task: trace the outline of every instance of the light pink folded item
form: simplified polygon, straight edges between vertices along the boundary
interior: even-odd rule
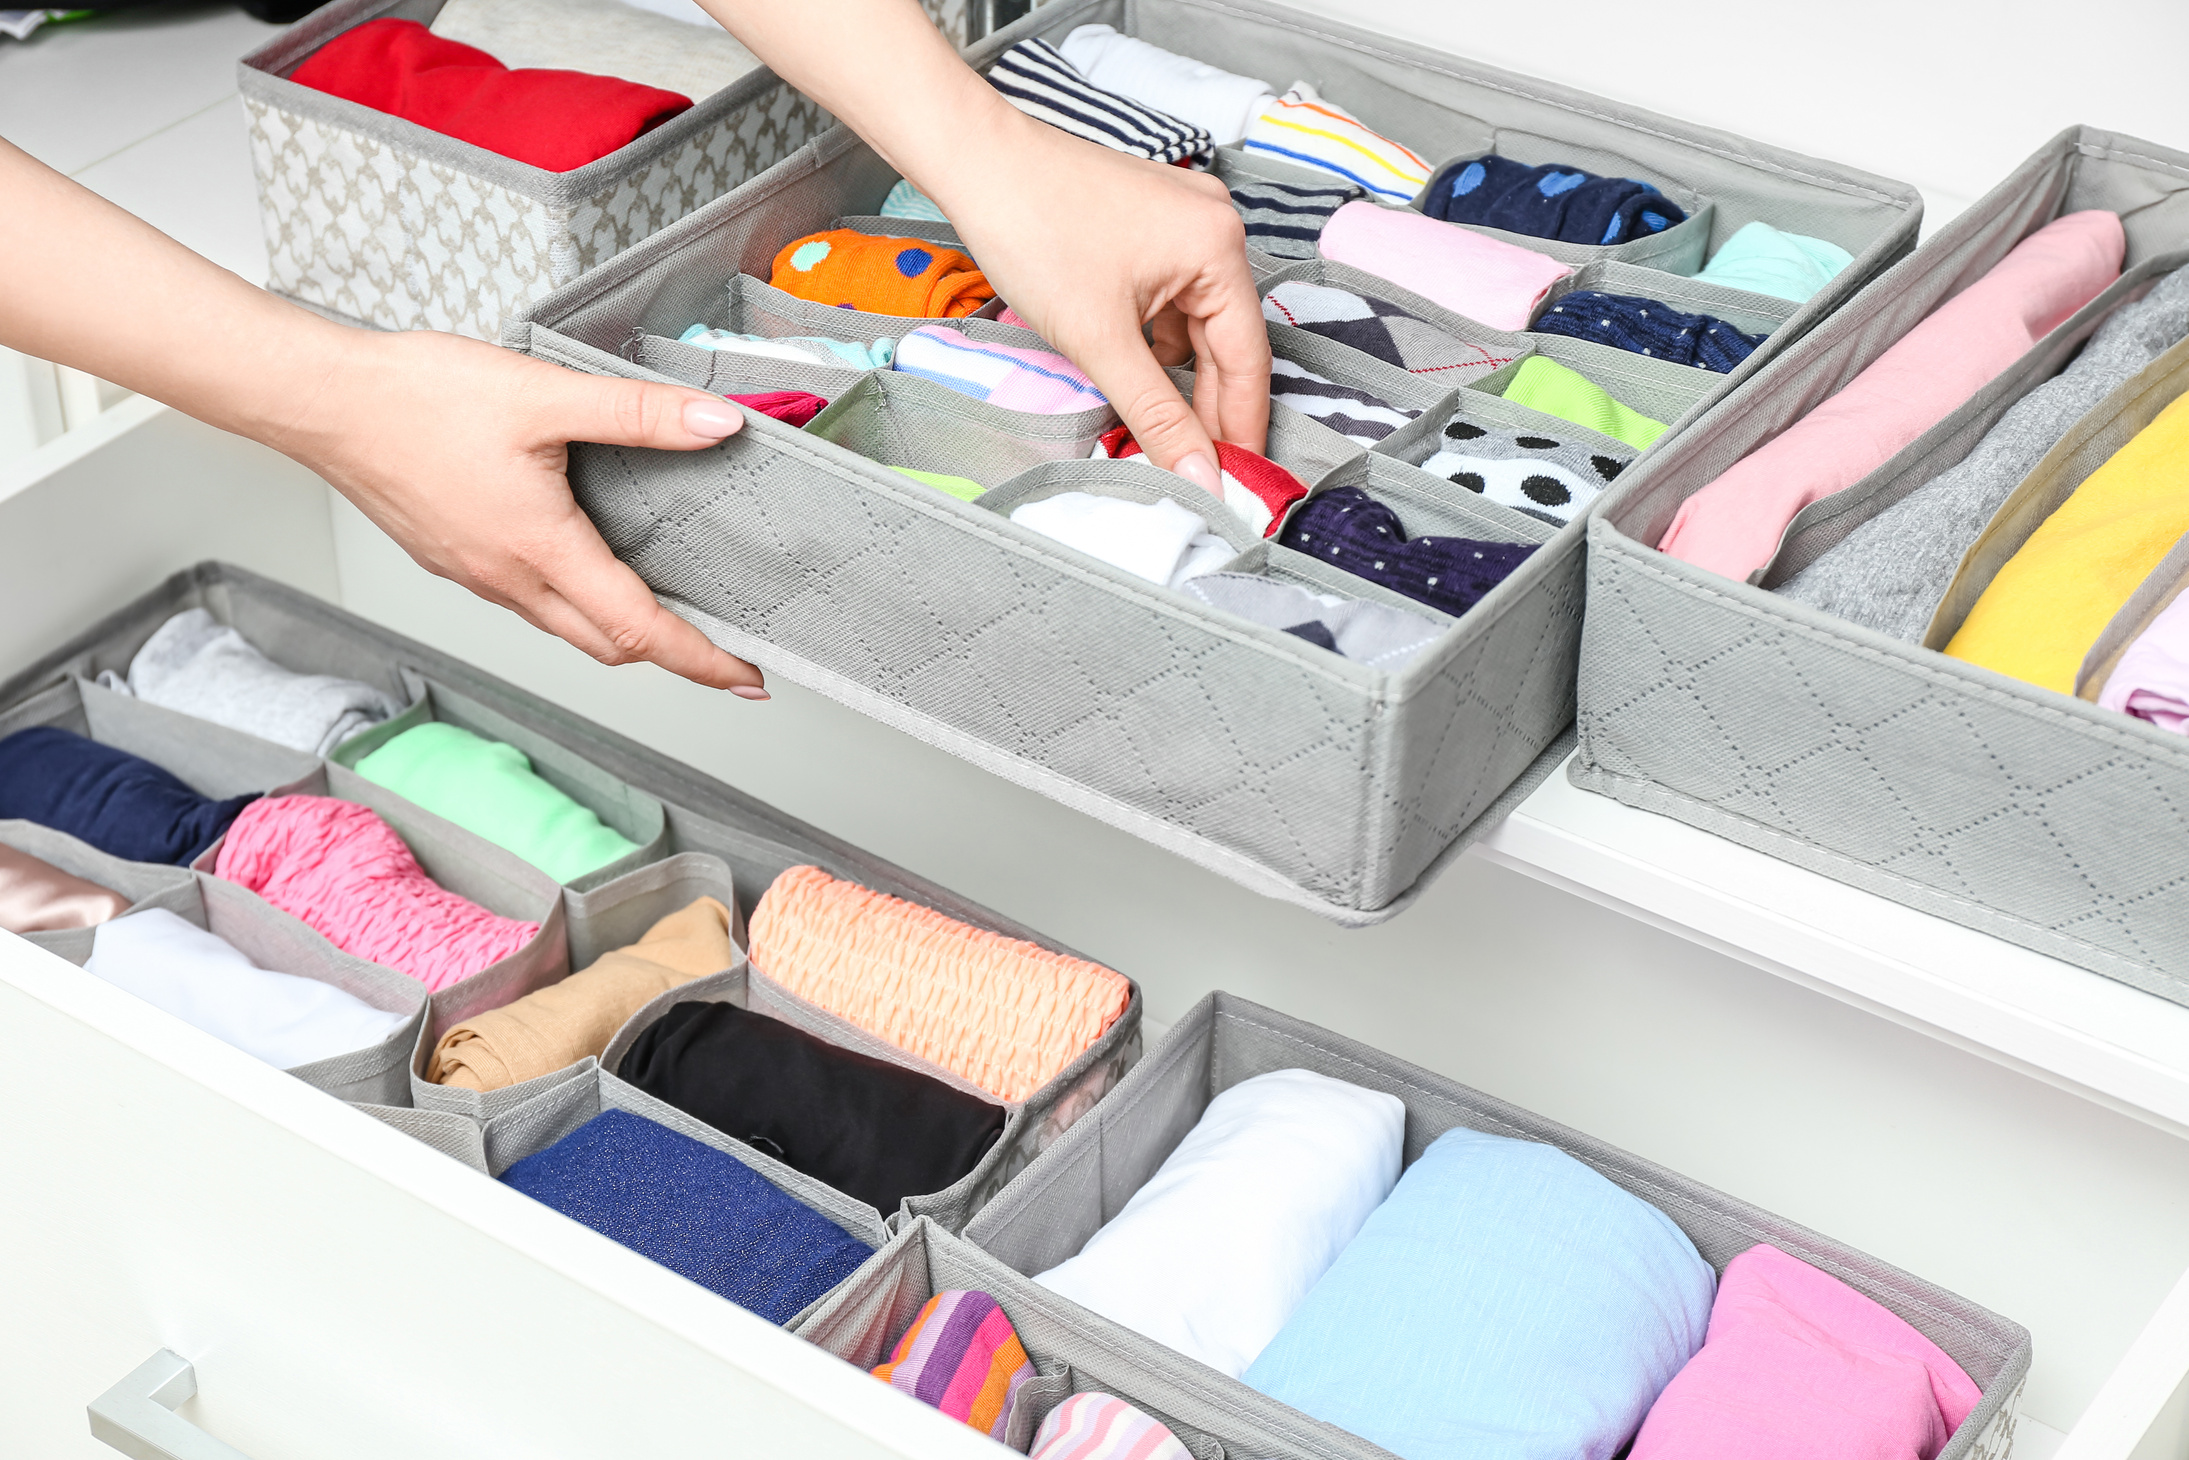
[[[1687,500],[1658,544],[1660,551],[1733,579],[1744,580],[1770,562],[1788,525],[1805,506],[1854,485],[1979,391],[2119,276],[2126,240],[2119,216],[2103,209],[2065,215],[2027,237],[1985,275],[1921,321],[1843,389]]]
[[[1982,1398],[1979,1388],[1946,1353],[1889,1310],[1829,1275],[1769,1245],[1758,1245],[1732,1259],[1719,1282],[1704,1345],[1658,1396],[1632,1446],[1632,1460],[1933,1460]]]
[[[435,992],[481,971],[524,946],[539,932],[539,924],[503,918],[438,885],[425,873],[399,835],[368,807],[327,797],[283,796],[256,800],[235,818],[220,846],[214,874],[242,886],[311,926],[345,952],[400,971]]]
[[[1318,243],[1323,257],[1382,277],[1470,319],[1506,331],[1525,331],[1552,286],[1574,271],[1554,258],[1410,211],[1357,200],[1341,206],[1325,224]]]
[[[2125,713],[2177,734],[2189,734],[2189,593],[2184,593],[2158,614],[2124,650],[2096,700],[2104,708]]]

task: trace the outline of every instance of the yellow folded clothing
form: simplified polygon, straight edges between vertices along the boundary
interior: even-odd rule
[[[656,922],[636,944],[610,952],[558,983],[456,1025],[442,1036],[429,1061],[427,1079],[437,1083],[484,1091],[500,1089],[565,1068],[590,1055],[598,1058],[621,1025],[654,997],[691,980],[731,968],[737,956],[729,934],[730,912],[719,900],[706,896]]]
[[[2092,474],[2035,531],[1986,588],[1945,650],[1948,655],[2071,695],[2082,660],[2104,629],[2189,527],[2189,395],[2176,400]]]
[[[1130,983],[1112,970],[951,919],[935,911],[834,878],[814,866],[784,871],[761,898],[751,920],[751,956],[756,969],[810,1002],[970,1082],[1005,1104],[1025,1100],[1055,1078],[1102,1035],[1130,1003]]]

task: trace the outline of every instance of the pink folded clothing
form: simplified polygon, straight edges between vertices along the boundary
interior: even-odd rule
[[[344,951],[407,974],[433,992],[450,986],[517,951],[538,934],[539,924],[502,918],[433,882],[395,831],[367,807],[327,797],[283,796],[253,801],[230,827],[216,858],[215,875],[242,886],[311,926]]]
[[[2129,714],[2174,734],[2189,734],[2189,593],[2184,593],[2158,614],[2126,648],[2107,679],[2096,701],[2101,707]]]
[[[826,399],[809,392],[794,390],[782,390],[749,394],[726,396],[729,400],[792,426],[802,428],[830,404]]]
[[[1766,1244],[1734,1257],[1720,1281],[1703,1346],[1658,1396],[1631,1449],[1633,1460],[1933,1460],[1982,1398],[1979,1388],[1947,1354],[1890,1311],[1838,1280]]]
[[[1731,578],[1743,581],[1770,562],[1790,521],[1807,505],[1852,486],[1966,401],[2120,276],[2126,239],[2119,216],[2107,210],[2091,210],[2063,216],[2026,238],[1986,274],[1919,323],[1842,390],[1687,500],[1658,544],[1660,551]]]
[[[1008,346],[971,339],[955,330],[926,325],[901,337],[895,350],[893,369],[933,381],[959,393],[1004,409],[1037,414],[1066,414],[1103,407],[1107,401],[1083,372],[1064,356],[1045,350]]]
[[[1318,243],[1323,257],[1385,278],[1469,319],[1506,331],[1525,331],[1552,286],[1574,270],[1548,256],[1413,212],[1357,200],[1341,206],[1325,224]]]

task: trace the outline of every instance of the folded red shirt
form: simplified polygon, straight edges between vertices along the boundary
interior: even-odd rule
[[[612,77],[554,69],[510,69],[483,50],[435,36],[419,22],[381,17],[353,28],[320,47],[291,76],[297,83],[382,111],[516,160],[551,171],[569,171],[604,157],[693,104],[688,97]]]

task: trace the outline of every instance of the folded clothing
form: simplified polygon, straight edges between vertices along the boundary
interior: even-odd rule
[[[1442,624],[1384,604],[1321,593],[1261,576],[1221,572],[1202,575],[1181,586],[1183,592],[1207,605],[1287,632],[1343,658],[1395,673],[1444,631]]]
[[[2189,734],[2189,596],[2178,596],[2143,628],[2121,655],[2096,698],[2101,707],[2128,714],[2175,734]]]
[[[1631,1460],[1738,1460],[1767,1455],[1776,1460],[1933,1460],[1982,1398],[1979,1388],[1945,1352],[1891,1312],[1842,1282],[1770,1245],[1757,1245],[1735,1257],[1722,1274],[1702,1348],[1661,1393],[1634,1442]]]
[[[2180,397],[2087,478],[2029,537],[1986,587],[1945,649],[1948,655],[2071,695],[2082,661],[2105,628],[2189,528],[2189,396]]]
[[[1682,312],[1656,300],[1584,290],[1567,293],[1544,310],[1533,325],[1535,332],[1587,340],[1671,363],[1730,374],[1765,342],[1766,335],[1750,336],[1711,316]]]
[[[971,257],[958,250],[916,238],[872,236],[845,228],[807,235],[783,246],[773,260],[770,284],[797,297],[835,307],[848,307],[873,313],[925,318],[957,318],[971,315],[996,296]]]
[[[1722,245],[1695,276],[1696,281],[1805,303],[1854,260],[1848,251],[1823,239],[1783,231],[1759,220],[1746,224]]]
[[[609,952],[559,982],[456,1024],[441,1036],[427,1063],[428,1081],[481,1091],[497,1090],[568,1067],[589,1056],[599,1058],[620,1027],[656,996],[691,980],[732,968],[739,956],[730,938],[730,912],[718,899],[706,896],[655,922],[635,944]]]
[[[0,929],[20,935],[92,927],[124,914],[131,904],[127,898],[21,851],[0,843]]]
[[[1490,227],[1518,234],[1579,245],[1610,246],[1659,233],[1686,220],[1686,213],[1652,185],[1632,179],[1599,176],[1574,167],[1557,164],[1530,165],[1493,154],[1448,163],[1428,185],[1421,206],[1427,216],[1449,222]]]
[[[1263,537],[1273,536],[1290,506],[1307,495],[1307,485],[1283,467],[1243,447],[1220,440],[1216,442],[1223,503]],[[1141,460],[1152,467],[1128,428],[1122,425],[1109,430],[1099,439],[1092,459]]]
[[[1319,245],[1324,257],[1385,278],[1445,308],[1498,330],[1524,331],[1553,285],[1574,271],[1545,255],[1402,209],[1356,200],[1338,209],[1323,230]]]
[[[1317,257],[1316,241],[1332,212],[1361,193],[1358,187],[1311,189],[1240,177],[1229,184],[1230,197],[1243,222],[1249,247],[1276,258],[1309,259]]]
[[[1214,146],[1207,130],[1094,84],[1049,43],[1030,37],[1003,51],[986,74],[990,84],[1017,109],[1077,137],[1126,154],[1171,164],[1207,154]]]
[[[841,340],[819,336],[772,337],[715,329],[696,323],[679,336],[679,342],[716,352],[860,370],[890,368],[898,341],[886,338],[870,342]]]
[[[510,70],[486,51],[436,36],[417,21],[382,17],[351,28],[320,46],[290,76],[297,83],[394,116],[523,163],[556,173],[576,169],[611,154],[692,105],[689,97],[613,77],[562,70]]]
[[[1337,487],[1311,497],[1290,517],[1281,540],[1284,545],[1328,562],[1356,576],[1456,616],[1463,615],[1522,564],[1535,549],[1534,545],[1431,536],[1409,538],[1394,511],[1358,487]]]
[[[1046,1416],[1034,1438],[1029,1460],[1191,1460],[1191,1454],[1169,1429],[1130,1404],[1104,1393],[1087,1392],[1072,1395]]]
[[[1507,507],[1561,525],[1572,520],[1591,503],[1633,458],[1608,454],[1596,446],[1567,441],[1535,430],[1504,427],[1470,417],[1464,409],[1456,411],[1443,430],[1443,446],[1422,464],[1423,469]]]
[[[1005,1444],[1026,1384],[1036,1373],[1013,1326],[993,1297],[985,1292],[952,1289],[937,1293],[922,1306],[886,1361],[872,1371],[878,1380]]]
[[[1769,564],[1788,525],[1805,506],[1853,486],[1982,388],[2118,277],[2126,238],[2119,216],[2104,209],[2061,216],[2025,238],[1993,268],[1910,330],[1849,384],[1685,501],[1659,543],[1658,550],[1729,578],[1745,579]]]
[[[856,1270],[874,1250],[831,1221],[780,1191],[736,1158],[626,1111],[607,1109],[556,1143],[511,1165],[500,1178],[504,1183],[777,1325],[785,1323]]]
[[[207,610],[193,607],[169,618],[133,656],[126,681],[110,673],[100,678],[111,689],[297,750],[324,756],[346,739],[397,714],[402,708],[382,692],[362,682],[326,675],[297,673],[276,665],[233,628],[217,622]]]
[[[1668,427],[1624,405],[1583,375],[1544,356],[1532,356],[1524,360],[1503,393],[1504,399],[1587,428],[1641,450],[1656,441]]]
[[[726,398],[742,406],[794,427],[804,427],[830,404],[825,398],[808,392],[792,390],[730,395]]]
[[[1100,966],[957,921],[930,909],[833,878],[815,866],[800,866],[781,872],[755,908],[750,925],[750,956],[755,967],[799,996],[980,1088],[1005,1104],[1022,1101],[1052,1081],[1102,1036],[1130,1004],[1131,988],[1123,977]]]
[[[1072,1258],[1035,1276],[1034,1281],[1110,1319],[1235,1378],[1245,1372],[1400,1179],[1406,1107],[1395,1097],[1305,1070],[1288,1068],[1247,1079],[1218,1094],[1148,1182]]]
[[[1207,520],[1168,497],[1146,504],[1082,492],[1067,492],[1018,506],[1010,515],[1013,521],[1160,586],[1175,587],[1192,578],[1219,569],[1237,554],[1223,538],[1210,532]]]
[[[1274,99],[1274,87],[1258,79],[1237,75],[1122,34],[1107,24],[1080,25],[1067,35],[1059,49],[1064,59],[1095,86],[1137,101],[1207,132],[1214,146],[1236,145],[1245,134],[1249,123]]]
[[[896,1212],[905,1198],[945,1191],[969,1174],[1004,1132],[1005,1108],[907,1067],[834,1045],[794,1026],[731,1003],[691,1001],[675,1004],[640,1034],[620,1062],[618,1075],[649,1094],[888,1215]]]
[[[34,726],[0,739],[0,819],[24,819],[68,834],[104,852],[130,861],[188,865],[215,843],[243,809],[259,798],[256,792],[216,801],[198,794],[171,773],[149,761],[56,726]]]
[[[2116,309],[2061,374],[2037,386],[2010,408],[1963,460],[1870,518],[1776,590],[1783,596],[1910,643],[1921,643],[1968,550],[2017,487],[2076,422],[2161,354],[2189,335],[2189,267],[2168,273],[2144,298]]]
[[[1271,361],[1271,384],[1272,400],[1310,417],[1351,440],[1372,447],[1422,414],[1421,410],[1396,407],[1366,389],[1343,385],[1288,359],[1277,357]]]
[[[346,952],[400,971],[435,992],[479,972],[524,947],[539,932],[539,924],[503,918],[436,884],[423,870],[398,834],[369,808],[327,797],[283,796],[254,800],[237,815],[220,847],[214,873],[259,895],[272,905],[301,919]]]
[[[1106,398],[1068,358],[1050,351],[975,341],[956,331],[936,326],[924,326],[907,334],[897,347],[894,369],[939,383],[959,393],[1007,409],[1038,414],[1066,414],[1106,406]]]
[[[1702,1345],[1710,1318],[1714,1276],[1684,1233],[1665,1215],[1554,1147],[1456,1128],[1431,1142],[1243,1378],[1258,1391],[1412,1460],[1610,1460],[1632,1436],[1658,1395]]]
[[[907,179],[900,178],[892,187],[878,210],[878,216],[944,223],[949,224],[948,219],[937,204]]]
[[[429,26],[437,37],[480,48],[511,68],[539,68],[604,74],[694,98],[705,98],[764,65],[716,23],[698,27],[623,4],[592,0],[447,0]]]
[[[445,722],[430,721],[400,732],[357,762],[357,774],[519,856],[561,882],[569,882],[639,850],[638,845],[603,823],[595,813],[537,774],[522,751]]]
[[[977,482],[965,477],[898,466],[889,466],[891,470],[964,501],[976,500],[987,489]]]
[[[1241,143],[1244,149],[1341,177],[1388,203],[1408,204],[1429,180],[1430,165],[1405,145],[1374,132],[1342,106],[1321,97],[1314,86],[1302,79],[1266,106],[1248,125]]]
[[[1389,302],[1331,286],[1289,280],[1276,286],[1263,300],[1264,318],[1323,336],[1414,373],[1440,375],[1457,384],[1492,372],[1519,357],[1510,347],[1493,348],[1459,339]]]
[[[85,971],[278,1068],[288,1069],[381,1045],[408,1022],[411,1013],[380,1010],[342,989],[312,978],[261,968],[233,945],[164,908],[150,908],[98,925]]]

